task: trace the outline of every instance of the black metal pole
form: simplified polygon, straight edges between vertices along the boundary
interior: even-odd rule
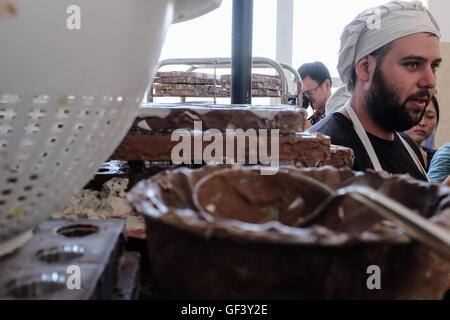
[[[253,0],[233,0],[232,9],[232,46],[231,69],[231,104],[251,104],[251,87],[252,59],[252,42],[253,20]]]

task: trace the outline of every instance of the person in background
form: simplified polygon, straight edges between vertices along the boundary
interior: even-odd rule
[[[325,108],[325,116],[327,116],[337,111],[342,107],[344,106],[346,102],[350,100],[352,95],[349,91],[348,93],[347,87],[345,84],[341,84],[331,97],[327,100]]]
[[[430,164],[428,173],[429,181],[437,183],[442,183],[445,185],[450,186],[450,142],[440,147],[433,157]]]
[[[331,137],[331,143],[353,149],[355,156],[353,170],[362,171],[373,169],[394,174],[408,174],[419,180],[428,180],[420,152],[412,139],[406,134],[398,133],[409,129],[420,122],[430,101],[436,85],[436,71],[442,61],[439,44],[440,32],[437,21],[420,2],[392,1],[383,5],[363,11],[345,27],[342,34],[337,68],[342,81],[352,95],[342,108],[326,117],[312,127],[309,131],[317,131]],[[369,23],[380,19],[381,27]]]
[[[435,96],[433,96],[431,102],[430,102],[422,119],[418,124],[405,132],[414,140],[422,155],[423,160],[427,171],[434,153],[434,151],[422,145],[424,141],[430,137],[433,133],[437,127],[439,120],[439,108],[437,100]]]
[[[300,66],[298,72],[302,80],[303,85],[302,92],[304,96],[308,99],[314,111],[313,115],[308,119],[312,125],[313,125],[320,121],[325,115],[325,106],[328,99],[331,95],[332,82],[329,70],[327,68],[322,62],[316,61],[317,62],[306,63]]]

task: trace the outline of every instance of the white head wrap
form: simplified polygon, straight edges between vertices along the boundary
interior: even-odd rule
[[[351,85],[352,75],[355,65],[358,61],[374,51],[395,40],[415,33],[424,32],[433,33],[440,38],[440,30],[437,22],[428,10],[424,7],[420,1],[407,2],[405,1],[392,1],[384,5],[366,10],[358,15],[355,19],[346,26],[341,36],[341,44],[337,68],[342,82],[348,86]]]

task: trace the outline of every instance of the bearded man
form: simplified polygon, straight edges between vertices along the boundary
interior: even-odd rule
[[[367,169],[373,169],[390,173],[409,174],[416,179],[427,180],[420,152],[413,141],[405,134],[396,133],[406,130],[419,123],[435,89],[436,81],[435,72],[441,62],[439,43],[440,31],[436,20],[420,2],[393,1],[385,5],[362,12],[351,23],[346,26],[341,37],[341,45],[339,53],[338,69],[341,80],[347,86],[346,90],[351,93],[351,99],[337,112],[329,115],[310,129],[330,136],[333,144],[345,146],[354,149],[355,155],[354,170],[363,171]]]

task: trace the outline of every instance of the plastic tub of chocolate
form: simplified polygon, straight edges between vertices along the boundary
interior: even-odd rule
[[[326,199],[326,194],[309,189],[290,179],[288,173],[301,174],[323,183],[332,190],[354,184],[369,186],[410,208],[450,232],[450,188],[418,181],[404,175],[382,177],[375,173],[359,173],[346,169],[335,169],[331,167],[299,169],[281,168],[274,176],[261,176],[258,168],[236,169],[209,166],[197,170],[185,169],[166,171],[138,184],[128,196],[131,204],[146,217],[147,240],[152,273],[162,298],[199,299],[442,299],[447,289],[450,270],[450,262],[424,245],[408,238],[403,230],[348,196],[300,228],[295,226],[298,221]]]

